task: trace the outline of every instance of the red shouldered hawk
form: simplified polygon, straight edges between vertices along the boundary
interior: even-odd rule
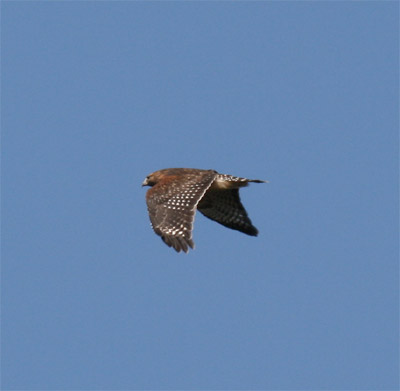
[[[239,188],[247,186],[249,182],[262,183],[267,181],[253,180],[218,173],[214,170],[208,170],[181,168],[171,168],[157,171],[147,176],[141,186],[151,186],[146,195],[147,206],[152,227],[155,231],[169,247],[173,247],[178,253],[182,250],[186,253],[189,247],[193,249],[194,245],[192,238],[193,225],[196,208],[205,216],[229,228],[240,231],[251,236],[257,236],[258,231],[253,225],[240,201]]]

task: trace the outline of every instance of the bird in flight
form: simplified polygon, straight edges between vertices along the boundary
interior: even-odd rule
[[[184,168],[170,168],[160,170],[152,173],[146,177],[142,185],[151,187],[146,194],[146,201],[152,228],[169,247],[173,247],[178,252],[183,251],[187,254],[189,247],[194,249],[194,243],[192,237],[193,226],[196,209],[200,211],[203,215],[227,227],[255,237],[259,231],[254,227],[245,210],[240,200],[239,193],[239,188],[247,186],[250,182],[259,183],[265,183],[266,181],[243,178],[219,173],[214,170],[208,170]]]

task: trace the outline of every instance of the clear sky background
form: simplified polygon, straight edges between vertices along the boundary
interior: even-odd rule
[[[381,390],[398,389],[398,281],[398,85],[399,4],[395,2],[2,2],[2,388],[12,390],[227,389],[297,389]],[[232,231],[198,215],[194,228],[195,251],[179,255],[163,244],[150,228],[141,181],[151,172],[166,167],[210,168],[229,174],[270,180],[270,184],[254,184],[241,191],[243,202],[260,234],[256,238]]]

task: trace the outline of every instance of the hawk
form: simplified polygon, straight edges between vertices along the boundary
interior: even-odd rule
[[[214,170],[209,170],[182,168],[170,168],[160,170],[148,175],[141,186],[151,186],[146,195],[147,206],[151,223],[153,229],[169,247],[173,247],[178,252],[183,251],[187,254],[189,247],[194,249],[194,243],[192,239],[192,233],[195,213],[197,209],[205,216],[227,227],[257,237],[258,231],[253,225],[240,201],[239,188],[247,186],[250,182],[259,183],[265,183],[266,181],[249,179],[222,174]]]

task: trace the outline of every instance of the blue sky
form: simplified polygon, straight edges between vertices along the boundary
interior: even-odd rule
[[[398,180],[399,3],[395,2],[2,2],[2,389],[51,390],[297,389],[378,390],[398,389],[399,343]],[[166,167],[213,168],[223,173],[270,180],[268,184],[254,184],[241,191],[242,200],[260,234],[256,239],[225,228],[197,214],[194,231],[195,251],[179,255],[163,244],[150,228],[141,181],[151,172]]]

